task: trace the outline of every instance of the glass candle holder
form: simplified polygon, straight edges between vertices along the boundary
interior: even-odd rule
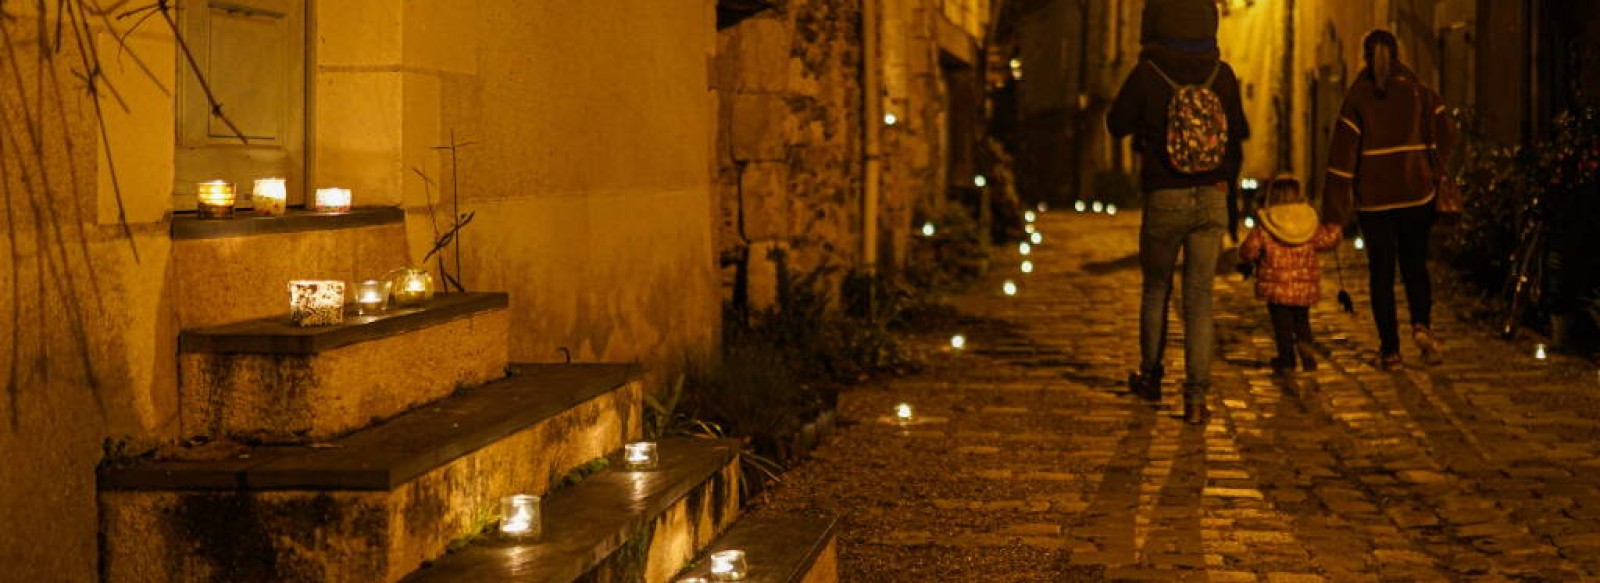
[[[435,292],[433,278],[427,270],[415,267],[398,270],[391,279],[391,294],[396,304],[402,306],[416,306],[431,300]]]
[[[966,337],[962,334],[957,334],[952,336],[950,343],[951,347],[956,350],[964,350],[966,343]]]
[[[912,406],[907,403],[900,403],[895,408],[895,419],[900,422],[911,422],[914,418],[914,414]]]
[[[359,313],[363,315],[370,315],[382,312],[387,300],[387,283],[376,280],[361,281],[357,286],[356,301]]]
[[[537,538],[542,534],[540,497],[536,495],[518,494],[501,498],[501,516],[499,531],[502,536],[519,539],[528,539]]]
[[[295,280],[288,283],[290,298],[290,319],[296,324],[304,327],[339,324],[343,322],[344,294],[345,282],[336,280]]]
[[[708,579],[701,577],[689,577],[678,580],[678,583],[709,583]]]
[[[287,196],[285,178],[265,178],[255,180],[252,192],[252,203],[256,214],[262,216],[282,216],[286,211],[286,200]]]
[[[338,213],[348,212],[351,208],[352,202],[352,195],[350,190],[345,188],[321,188],[316,191],[313,210],[317,212]]]
[[[726,550],[710,554],[710,571],[714,579],[720,581],[737,581],[745,579],[747,572],[745,553],[741,550]]]
[[[231,183],[219,180],[198,183],[197,198],[197,210],[199,219],[232,219],[236,197],[235,186]]]
[[[657,444],[653,442],[637,442],[624,445],[624,463],[627,469],[636,471],[656,469],[658,463]]]
[[[1018,291],[1018,286],[1013,280],[1006,280],[1001,287],[1005,296],[1015,296]]]

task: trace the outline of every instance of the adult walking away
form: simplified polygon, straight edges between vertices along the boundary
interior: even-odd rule
[[[1215,340],[1211,314],[1213,278],[1228,219],[1227,182],[1238,173],[1239,145],[1250,133],[1240,100],[1238,82],[1230,65],[1221,61],[1216,39],[1218,15],[1212,0],[1149,0],[1143,13],[1140,61],[1125,80],[1108,113],[1108,130],[1117,138],[1131,135],[1141,160],[1141,187],[1145,197],[1139,249],[1143,281],[1140,322],[1141,363],[1129,380],[1130,391],[1147,401],[1160,402],[1171,283],[1180,251],[1184,255],[1183,302],[1185,341],[1184,419],[1191,424],[1205,424],[1210,416],[1205,404]]]
[[[1428,237],[1435,218],[1434,168],[1444,169],[1455,137],[1441,97],[1425,85],[1401,62],[1395,35],[1378,28],[1363,38],[1363,69],[1346,93],[1330,147],[1323,201],[1323,221],[1335,225],[1347,225],[1353,213],[1358,220],[1367,248],[1372,313],[1379,333],[1379,355],[1376,365],[1382,370],[1392,370],[1402,365],[1396,312],[1395,271],[1397,260],[1407,295],[1413,339],[1426,364],[1441,363],[1443,346],[1431,330],[1432,293],[1427,261]]]

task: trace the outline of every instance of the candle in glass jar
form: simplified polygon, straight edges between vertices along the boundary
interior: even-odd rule
[[[352,203],[352,195],[350,190],[345,188],[321,188],[316,191],[314,206],[314,211],[321,212],[341,213],[350,211]]]
[[[286,183],[284,178],[265,178],[255,180],[252,192],[252,201],[256,214],[263,216],[282,216],[286,210]]]
[[[722,581],[739,581],[745,578],[747,571],[745,553],[741,550],[726,550],[710,554],[710,571],[714,579]]]
[[[300,326],[314,326],[340,324],[343,320],[344,296],[344,282],[337,280],[295,280],[288,283],[290,298],[290,315],[293,322]]]
[[[501,520],[499,530],[502,535],[511,538],[537,538],[541,535],[540,497],[535,495],[519,494],[503,497],[501,501]]]
[[[624,459],[627,469],[634,470],[643,470],[654,469],[657,464],[657,444],[653,442],[637,442],[625,444]]]
[[[197,198],[197,207],[199,218],[206,219],[225,219],[232,218],[236,199],[236,193],[234,184],[221,180],[198,183]]]
[[[356,301],[360,315],[366,315],[375,314],[381,312],[386,300],[383,283],[376,280],[368,280],[358,283]]]

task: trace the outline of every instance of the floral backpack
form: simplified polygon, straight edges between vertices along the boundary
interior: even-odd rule
[[[1217,64],[1205,82],[1199,85],[1183,85],[1176,82],[1151,61],[1150,66],[1173,88],[1173,96],[1168,105],[1166,137],[1166,151],[1172,168],[1182,174],[1201,174],[1213,171],[1222,166],[1227,152],[1228,120],[1220,98],[1211,88],[1221,66]]]

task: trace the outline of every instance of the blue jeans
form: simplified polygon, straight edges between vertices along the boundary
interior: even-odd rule
[[[1184,392],[1185,398],[1203,398],[1208,390],[1210,369],[1215,343],[1214,327],[1211,314],[1213,281],[1228,216],[1225,187],[1219,186],[1160,190],[1147,193],[1140,234],[1140,261],[1143,277],[1140,324],[1141,359],[1140,372],[1149,376],[1162,365],[1167,335],[1167,314],[1179,252],[1184,255],[1183,300],[1186,370]]]

